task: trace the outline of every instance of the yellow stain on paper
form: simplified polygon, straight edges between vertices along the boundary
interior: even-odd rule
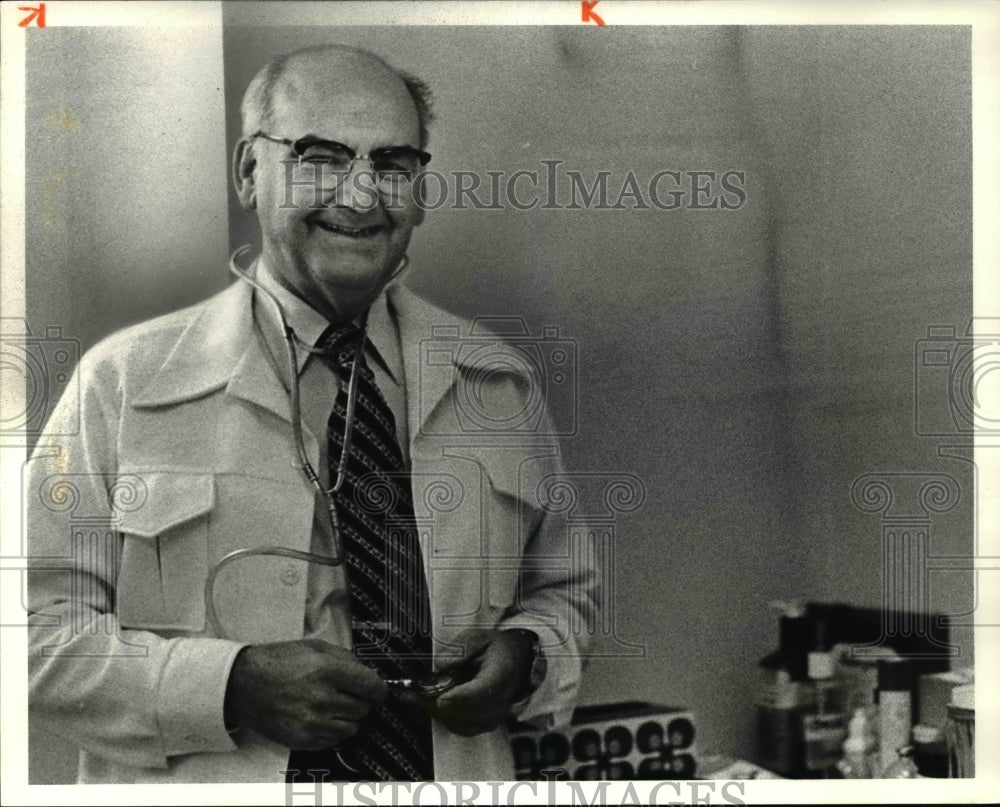
[[[51,140],[57,135],[71,135],[80,130],[81,124],[67,105],[60,103],[52,114],[47,115],[43,121],[46,132],[46,139]],[[56,211],[55,204],[55,198],[58,188],[66,184],[68,173],[67,169],[60,171],[46,171],[43,187],[43,192],[45,199],[43,207],[43,226],[50,229],[53,225]]]
[[[59,453],[53,460],[53,464],[60,473],[67,473],[69,469],[69,458],[68,453],[65,448],[59,447]]]
[[[43,207],[43,226],[50,227],[53,225],[53,216],[55,211],[53,200],[58,188],[65,185],[69,175],[69,171],[65,169],[60,171],[48,171],[46,173],[43,185],[43,193],[45,200]]]
[[[50,473],[69,473],[69,460],[68,447],[56,441],[56,437],[48,436],[39,440],[35,450],[35,456],[37,460],[44,460]],[[58,504],[56,495],[51,489],[48,496],[54,504]]]
[[[55,132],[74,132],[80,129],[80,123],[73,115],[72,111],[68,107],[63,104],[59,104],[56,112],[45,117],[44,124],[50,139]]]

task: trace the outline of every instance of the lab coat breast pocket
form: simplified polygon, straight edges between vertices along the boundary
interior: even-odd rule
[[[116,588],[116,607],[119,624],[123,627],[196,633],[205,630],[204,584],[208,573],[208,524],[216,500],[213,474],[155,472],[141,474],[146,496],[141,505],[121,514],[117,527],[123,538],[121,559]]]

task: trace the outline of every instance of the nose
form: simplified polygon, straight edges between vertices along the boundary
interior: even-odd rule
[[[377,185],[374,167],[370,158],[365,155],[356,155],[352,160],[347,172],[338,180],[335,190],[335,205],[345,207],[362,212],[377,208],[381,204],[381,199]]]

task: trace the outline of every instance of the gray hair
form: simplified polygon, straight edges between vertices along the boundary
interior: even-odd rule
[[[302,54],[335,50],[347,50],[365,54],[380,62],[404,83],[417,111],[419,127],[419,148],[425,149],[429,140],[429,125],[434,118],[430,88],[423,80],[409,73],[396,69],[380,57],[365,50],[336,45],[321,45],[304,48],[287,54],[277,55],[268,61],[258,72],[247,87],[242,100],[241,109],[243,137],[247,137],[259,131],[266,130],[273,126],[274,96],[280,79],[289,61]]]

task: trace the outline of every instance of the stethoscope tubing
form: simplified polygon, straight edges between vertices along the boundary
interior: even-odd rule
[[[205,582],[204,597],[207,625],[217,637],[226,636],[215,607],[214,588],[218,575],[224,567],[241,558],[252,556],[272,556],[283,557],[335,567],[343,565],[345,559],[342,550],[340,517],[334,496],[341,488],[345,477],[354,424],[361,352],[366,338],[366,331],[363,326],[355,348],[348,384],[343,447],[332,488],[326,489],[307,455],[302,426],[301,406],[296,335],[288,323],[281,305],[274,295],[237,263],[239,259],[253,248],[249,245],[244,245],[233,252],[229,262],[229,270],[240,279],[246,282],[272,305],[280,323],[284,339],[289,379],[288,389],[290,401],[293,438],[298,459],[298,466],[312,486],[325,498],[331,518],[333,551],[330,556],[271,545],[264,545],[231,551],[218,560],[210,570]],[[322,352],[306,346],[312,352]]]

